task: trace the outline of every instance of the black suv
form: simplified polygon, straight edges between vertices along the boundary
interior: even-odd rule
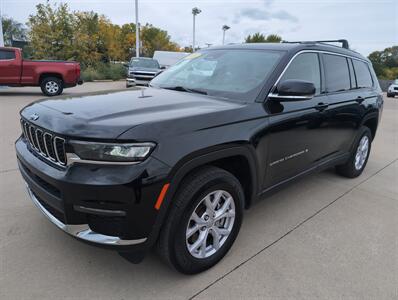
[[[309,173],[334,166],[339,174],[351,178],[359,176],[365,167],[381,116],[383,103],[382,94],[370,62],[359,54],[348,49],[318,42],[298,42],[294,43],[232,45],[207,49],[192,54],[155,78],[147,89],[46,100],[33,103],[21,111],[22,136],[15,142],[19,167],[33,201],[52,223],[69,234],[87,243],[117,250],[123,256],[133,261],[141,260],[145,252],[154,246],[165,261],[183,273],[198,273],[215,265],[232,246],[241,226],[243,211],[268,194]]]

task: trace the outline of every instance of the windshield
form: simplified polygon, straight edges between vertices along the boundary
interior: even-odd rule
[[[149,59],[144,59],[133,58],[130,62],[130,66],[135,67],[144,68],[148,68],[159,69],[159,65],[157,60]]]
[[[251,102],[255,100],[264,84],[284,52],[257,50],[232,50],[211,50],[194,53],[186,57],[175,65],[156,77],[151,82],[151,86],[162,88],[173,88],[177,90],[189,90],[192,92],[198,91],[211,96],[215,96],[247,102]]]

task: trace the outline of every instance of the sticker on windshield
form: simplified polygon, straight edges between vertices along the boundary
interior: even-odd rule
[[[191,60],[199,57],[203,54],[201,53],[193,53],[189,55],[185,57],[184,56],[184,60]]]

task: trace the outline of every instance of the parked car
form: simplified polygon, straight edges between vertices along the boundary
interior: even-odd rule
[[[396,97],[394,96],[398,95],[398,79],[397,79],[388,87],[387,96],[388,97]]]
[[[66,61],[42,61],[24,60],[22,54],[22,50],[18,48],[12,48],[0,47],[0,85],[11,86],[40,86],[44,95],[49,96],[54,96],[62,94],[64,88],[74,87],[83,83],[80,77],[80,64],[76,62]]]
[[[127,88],[132,86],[139,85],[148,85],[151,80],[159,73],[163,70],[162,69],[159,64],[157,60],[151,58],[142,57],[138,58],[132,58],[129,64],[124,66],[128,68],[127,74],[126,85]]]
[[[165,51],[155,51],[153,57],[155,59],[158,61],[161,67],[168,68],[173,65],[180,61],[182,59],[190,54],[190,53],[185,52]]]
[[[350,178],[358,177],[365,168],[382,113],[383,101],[382,93],[370,62],[361,55],[348,49],[316,42],[232,45],[205,49],[190,55],[152,80],[149,89],[137,91],[122,91],[100,95],[91,95],[36,102],[21,110],[22,134],[15,143],[20,171],[27,185],[31,199],[50,221],[67,233],[84,242],[115,250],[131,261],[138,262],[150,248],[155,247],[162,258],[180,272],[192,274],[203,271],[213,266],[227,254],[238,234],[244,211],[271,193],[308,174],[335,167],[338,174]]]

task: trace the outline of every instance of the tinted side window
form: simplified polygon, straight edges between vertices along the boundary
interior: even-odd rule
[[[353,60],[356,76],[358,88],[368,87],[372,87],[373,83],[371,75],[367,64],[364,62],[356,60]]]
[[[331,55],[325,54],[324,57],[325,72],[326,78],[326,87],[328,92],[335,92],[340,91],[349,90],[351,86],[350,83],[350,78],[347,60],[345,57],[335,55]]]
[[[321,80],[320,73],[320,68],[318,54],[314,53],[304,53],[297,56],[291,63],[282,77],[281,82],[285,80],[294,79],[302,80],[307,81],[314,83],[316,90],[316,94],[320,93]]]
[[[15,59],[15,53],[14,51],[10,51],[0,50],[0,60],[4,60]]]

